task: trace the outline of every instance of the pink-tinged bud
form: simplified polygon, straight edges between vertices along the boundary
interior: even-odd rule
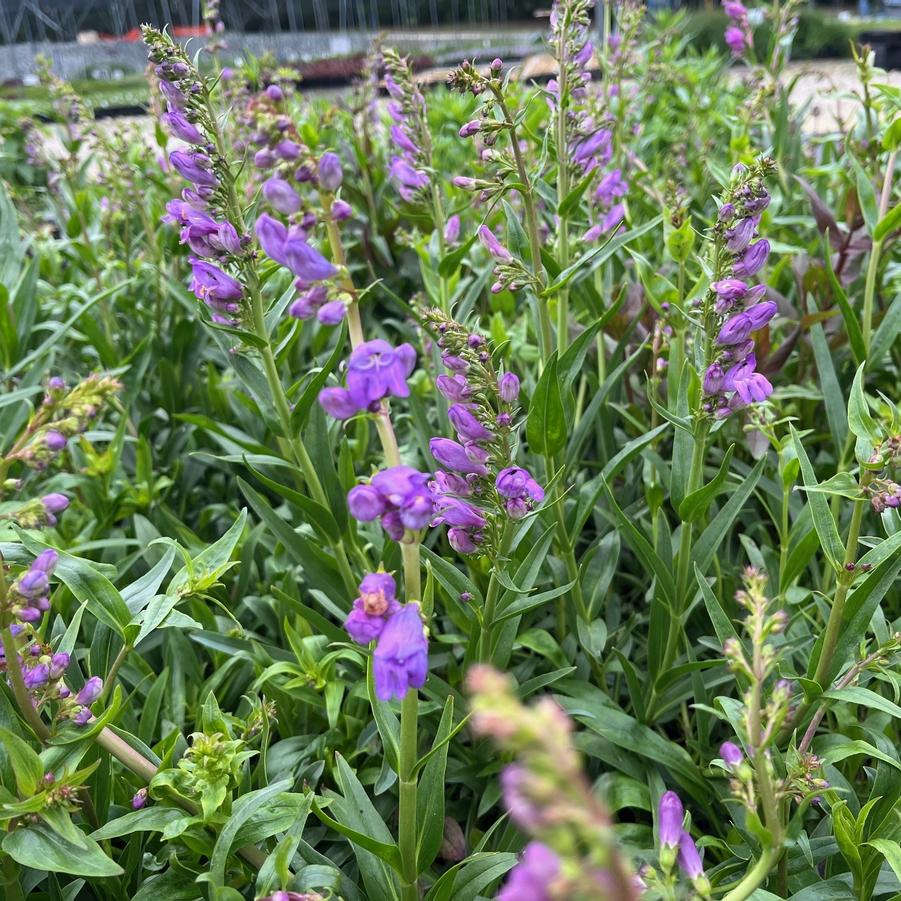
[[[103,688],[103,681],[99,677],[95,676],[89,679],[75,697],[76,703],[87,706],[95,702],[101,695]]]
[[[274,177],[267,180],[263,185],[262,192],[268,203],[276,210],[286,215],[290,215],[298,211],[301,206],[301,200],[289,182],[281,178]]]
[[[69,505],[69,500],[65,495],[58,493],[52,493],[42,497],[41,502],[44,508],[48,513],[55,514],[64,511]]]
[[[284,93],[279,86],[272,84],[267,87],[264,92],[267,98],[268,98],[274,102],[281,102],[284,98]]]
[[[148,792],[147,788],[140,788],[135,794],[132,799],[131,804],[133,810],[140,810],[147,804]]]
[[[460,128],[458,133],[461,138],[466,138],[471,137],[478,133],[482,125],[482,121],[479,119],[474,119],[466,123]]]
[[[503,64],[501,58],[495,58],[492,62],[490,68],[495,72],[499,71],[502,67]]]
[[[55,452],[60,451],[66,447],[67,441],[66,437],[61,433],[55,430],[49,430],[44,437],[44,443],[48,450]]]
[[[474,190],[477,185],[476,180],[472,178],[463,176],[455,176],[452,181],[455,186],[464,190]]]

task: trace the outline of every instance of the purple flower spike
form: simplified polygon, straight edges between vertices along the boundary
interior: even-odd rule
[[[343,178],[342,168],[340,158],[334,152],[326,152],[321,156],[318,166],[318,172],[319,184],[324,190],[332,194],[341,185]]]
[[[745,31],[741,28],[730,24],[725,30],[724,37],[727,45],[734,56],[741,56],[745,50],[747,44]]]
[[[724,742],[720,748],[720,755],[726,765],[730,770],[734,770],[742,764],[743,760],[743,755],[741,749],[735,744],[731,742]]]
[[[406,381],[415,366],[416,354],[414,348],[406,343],[394,348],[384,340],[376,339],[359,345],[352,353],[348,362],[347,387],[350,396],[359,409],[366,409],[386,396],[409,397],[409,388]]]
[[[420,688],[425,684],[428,666],[428,645],[418,603],[412,602],[405,605],[388,619],[379,638],[373,657],[373,671],[377,699],[387,701],[393,698],[401,700],[410,688]]]
[[[262,189],[263,194],[268,203],[277,211],[286,215],[290,215],[298,211],[301,206],[301,200],[289,182],[282,178],[272,177],[265,182]]]
[[[501,771],[500,780],[504,806],[515,824],[526,832],[534,832],[542,826],[544,819],[541,809],[528,796],[528,785],[531,777],[527,769],[519,764],[510,764]]]
[[[560,861],[556,854],[544,844],[533,841],[526,846],[520,861],[508,874],[506,881],[497,896],[496,901],[553,901],[551,886],[560,874]]]
[[[479,240],[492,256],[501,261],[511,261],[513,258],[511,253],[500,242],[491,230],[486,225],[482,225],[478,230],[478,236]]]
[[[677,794],[672,791],[668,791],[661,796],[658,807],[658,827],[660,845],[673,848],[679,846],[682,835],[682,824],[684,813],[682,802]]]
[[[420,149],[412,140],[400,125],[391,125],[390,132],[393,141],[400,149],[414,155],[420,154]]]
[[[703,867],[699,853],[695,843],[688,832],[682,831],[679,840],[679,844],[678,863],[680,868],[691,880],[695,880],[704,875]]]

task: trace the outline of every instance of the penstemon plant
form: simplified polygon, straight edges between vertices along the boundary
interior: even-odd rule
[[[593,899],[889,898],[901,892],[898,667],[901,656],[901,442],[896,170],[901,98],[858,48],[859,120],[834,134],[810,136],[787,71],[798,5],[765,6],[772,42],[765,48],[752,10],[729,0],[723,52],[696,53],[683,14],[651,16],[641,4],[555,0],[548,21],[549,82],[534,85],[511,60],[463,60],[438,87],[421,81],[405,46],[374,45],[354,91],[324,99],[273,57],[227,65],[228,6],[205,4],[206,41],[198,51],[147,25],[152,125],[139,142],[93,118],[80,95],[43,65],[48,110],[32,109],[12,146],[27,148],[29,174],[0,192],[0,469],[0,864],[3,898],[249,901],[575,901]]]

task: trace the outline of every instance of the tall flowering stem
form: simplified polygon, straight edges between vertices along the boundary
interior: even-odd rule
[[[207,83],[179,45],[161,31],[145,26],[142,33],[170,110],[163,117],[170,130],[199,149],[186,152],[177,151],[170,156],[171,164],[194,185],[183,193],[184,200],[170,203],[170,218],[183,224],[183,238],[196,253],[229,265],[240,276],[237,280],[216,265],[193,259],[195,292],[211,309],[214,324],[246,326],[261,340],[259,350],[263,369],[282,434],[278,441],[285,455],[294,460],[314,500],[328,509],[329,501],[302,438],[292,426],[290,409],[265,321],[265,307],[259,277],[234,176],[229,166],[226,144]],[[344,544],[339,538],[332,546],[345,585],[352,590],[354,580]],[[314,268],[318,255],[301,241],[296,246],[307,252],[307,269]],[[334,269],[322,259],[320,278]],[[218,212],[225,220],[218,223],[214,217]]]

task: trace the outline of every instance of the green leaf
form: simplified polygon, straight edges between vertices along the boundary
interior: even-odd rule
[[[872,745],[862,740],[849,740],[831,746],[825,750],[821,757],[824,763],[835,763],[853,756],[863,755],[886,763],[897,769],[901,770],[901,763],[896,759],[882,752]]]
[[[852,352],[856,363],[861,364],[867,360],[867,351],[864,341],[860,323],[856,314],[851,305],[844,289],[834,271],[832,264],[832,251],[827,239],[823,238],[823,256],[826,272],[832,291],[839,306],[843,318]]]
[[[185,817],[185,813],[181,810],[158,806],[154,806],[131,812],[110,821],[91,833],[90,837],[96,841],[103,841],[128,835],[138,832],[164,832],[172,823]]]
[[[419,872],[424,872],[431,866],[437,855],[443,841],[445,812],[445,776],[449,743],[447,739],[453,727],[454,697],[449,695],[445,704],[433,744],[433,752],[420,773],[417,797],[417,867]]]
[[[712,500],[719,492],[728,476],[730,463],[735,445],[729,446],[725,454],[719,470],[710,482],[687,495],[680,504],[678,511],[680,518],[684,521],[689,522],[706,514]]]
[[[478,852],[452,867],[437,880],[426,896],[426,901],[471,901],[483,895],[483,890],[508,872],[517,862],[516,854],[501,852]]]
[[[867,845],[876,849],[882,854],[897,878],[901,882],[901,845],[898,841],[894,841],[883,838],[873,838],[866,842]]]
[[[215,542],[192,559],[191,567],[185,566],[174,576],[168,587],[167,594],[174,595],[183,594],[198,580],[209,581],[218,579],[218,576],[228,568],[233,553],[244,531],[247,517],[247,509],[242,509],[232,526]]]
[[[864,393],[863,384],[865,364],[861,364],[858,368],[853,381],[848,402],[848,425],[850,430],[856,437],[868,440],[874,444],[879,442],[881,438],[881,430],[869,412],[869,407]]]
[[[799,487],[798,490],[808,493],[820,493],[835,496],[839,496],[857,500],[862,497],[858,482],[849,472],[842,471],[813,487]]]
[[[572,212],[578,208],[581,199],[585,191],[595,178],[595,172],[589,172],[586,176],[579,181],[569,192],[558,205],[557,214],[561,217],[566,217]]]
[[[844,398],[838,379],[832,354],[825,336],[823,325],[819,322],[815,322],[810,329],[811,342],[824,400],[826,414],[835,447],[844,448],[847,432]],[[812,295],[808,295],[808,306],[811,312],[815,312],[816,308]]]
[[[892,718],[901,719],[901,707],[869,689],[855,686],[851,686],[841,689],[835,689],[823,692],[821,697],[845,703],[862,706],[889,714]]]
[[[875,238],[875,230],[877,225],[878,209],[875,191],[871,180],[856,158],[851,153],[846,155],[855,174],[858,199],[860,204],[861,211],[869,233]]]
[[[840,570],[844,556],[844,547],[827,500],[823,494],[811,492],[808,497],[813,522],[823,551],[835,570]],[[809,489],[818,487],[818,482],[805,449],[794,427],[790,426],[792,442],[801,467],[802,478],[805,486]]]
[[[889,210],[883,218],[878,221],[873,231],[873,241],[880,242],[889,234],[901,226],[901,203]]]
[[[566,443],[568,435],[564,404],[559,382],[556,352],[549,359],[531,399],[526,426],[526,434],[530,449],[537,454],[552,456],[562,450]]]
[[[299,433],[306,424],[312,407],[329,376],[336,368],[345,355],[347,326],[345,321],[338,333],[335,346],[327,360],[320,370],[314,374],[306,384],[300,397],[295,403],[291,415],[291,426]]]
[[[695,564],[694,569],[695,576],[701,591],[702,597],[719,643],[723,644],[726,640],[739,638],[731,621],[725,612],[720,602],[712,591],[699,568]]]
[[[43,764],[37,752],[29,746],[27,742],[14,733],[0,726],[0,752],[6,755],[15,777],[18,794],[23,798],[28,798],[35,794],[41,784],[44,773]]]
[[[889,305],[872,338],[866,363],[867,368],[871,369],[881,362],[883,357],[895,343],[901,329],[901,305],[896,297]]]
[[[19,828],[5,836],[1,849],[19,864],[42,872],[58,872],[72,875],[98,878],[119,876],[125,871],[105,855],[97,843],[85,836],[83,842],[77,845],[64,839],[43,823]]]
[[[445,255],[439,263],[438,270],[439,275],[445,279],[449,278],[456,272],[465,256],[475,241],[477,236],[477,231],[473,231],[472,235],[464,242],[459,246]]]

